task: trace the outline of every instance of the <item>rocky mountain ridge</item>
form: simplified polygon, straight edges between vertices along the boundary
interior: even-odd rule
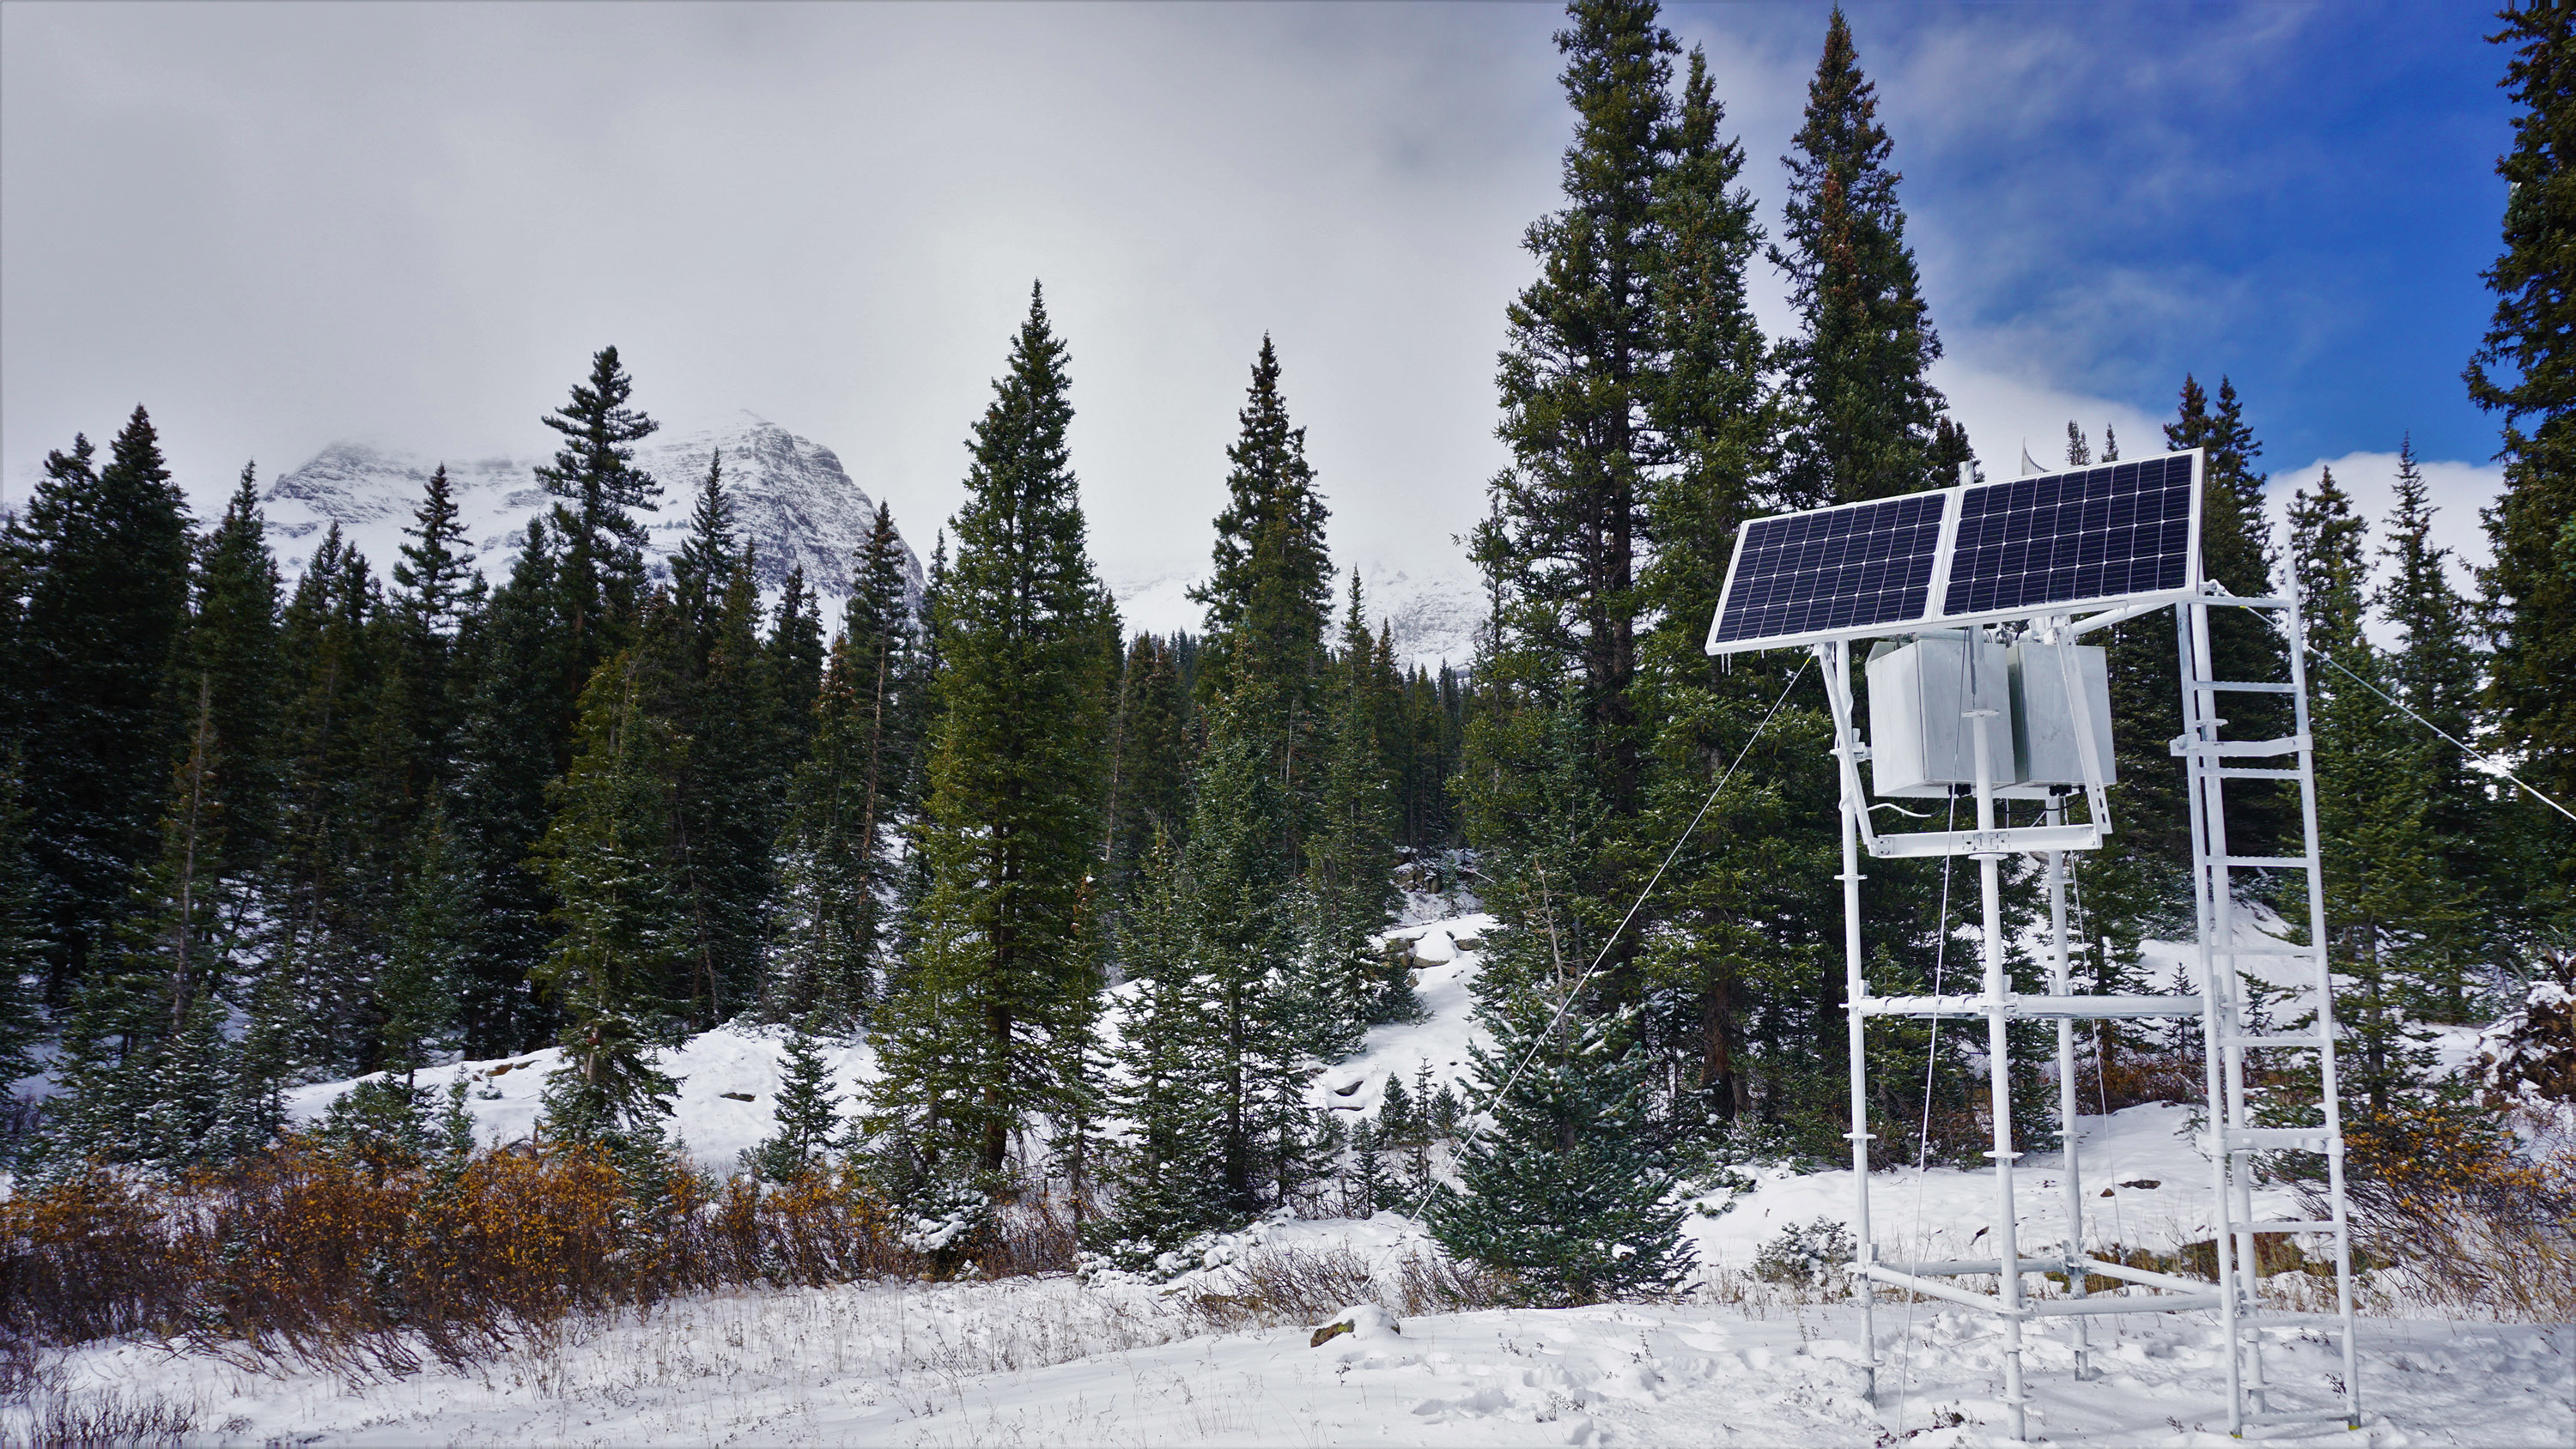
[[[871,528],[876,504],[849,475],[833,451],[745,411],[732,425],[648,439],[637,447],[635,463],[661,484],[659,504],[636,512],[647,533],[647,559],[656,577],[668,577],[668,560],[686,536],[691,510],[719,447],[741,537],[754,548],[756,574],[764,593],[776,595],[793,569],[802,568],[809,587],[827,599],[847,597],[851,559]],[[338,442],[273,481],[262,496],[272,539],[288,572],[299,571],[332,522],[380,572],[390,568],[435,466],[444,460],[474,563],[496,585],[505,580],[530,520],[553,504],[533,472],[543,459],[497,456],[432,458],[360,442]],[[917,598],[923,579],[918,556],[905,544],[908,583]]]

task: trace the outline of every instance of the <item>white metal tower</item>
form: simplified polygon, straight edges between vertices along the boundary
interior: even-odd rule
[[[2198,452],[2047,478],[2006,498],[1993,483],[1747,524],[1708,647],[1714,652],[1810,644],[1823,668],[1839,766],[1856,1248],[1854,1263],[1873,1398],[1877,1388],[1876,1296],[1882,1288],[1953,1302],[1999,1318],[2005,1342],[2004,1391],[2015,1437],[2028,1437],[2021,1354],[2026,1325],[2063,1319],[2081,1377],[2090,1373],[2086,1323],[2104,1314],[2215,1310],[2226,1341],[2230,1433],[2274,1424],[2360,1421],[2352,1288],[2302,621],[2296,596],[2239,599],[2198,577]],[[2168,746],[2184,769],[2191,828],[2199,993],[2115,997],[2075,991],[2067,903],[2068,852],[2099,848],[2110,831],[2107,691],[2083,635],[2169,608],[2176,614],[2184,731]],[[2214,1187],[2215,1282],[2103,1260],[2089,1253],[2076,1150],[2076,1022],[2116,1018],[2198,1019],[2206,1051],[2205,1124]],[[1994,1256],[1956,1261],[1881,1261],[1869,1209],[1867,1025],[1876,1017],[1984,1019],[1995,1189]],[[1981,991],[1933,996],[1874,996],[1864,971],[1861,862],[1870,858],[1964,856],[1977,862],[1983,918]],[[2027,1250],[2017,1241],[2009,1027],[2026,1019],[2056,1023],[2065,1237]],[[2257,1240],[2281,1233],[2331,1238],[2343,1367],[2339,1385],[2283,1385],[2265,1376],[2265,1327],[2318,1322],[2265,1299]],[[2005,970],[2004,862],[2033,855],[2045,876],[2049,913],[2047,989],[2019,993]],[[2231,854],[2226,806],[2229,781],[2296,782],[2305,848],[2295,857]],[[2288,679],[2218,679],[2208,623],[2217,609],[2253,610],[2288,636]],[[2237,877],[2255,870],[2305,872],[2309,946],[2287,947],[2241,930]],[[2263,1221],[2252,1206],[2259,1161],[2288,1150],[2324,1155],[2326,1218]],[[1880,834],[1873,826],[1863,763],[1884,795],[1970,794],[1974,829]],[[2314,1054],[2319,1097],[2302,1111],[2277,1089],[2249,1098],[2249,1052]],[[2283,956],[2298,964],[2300,998],[2282,1004],[2297,1030],[2265,1031],[2243,984],[2249,964]],[[2288,696],[2295,726],[2285,738],[2230,739],[2218,700],[2232,693]],[[1875,742],[1863,741],[1855,715],[1852,643],[1907,638],[1872,685]],[[2043,823],[2005,828],[1997,807],[2005,797],[2044,800]],[[2033,1275],[2064,1275],[2063,1297],[2027,1287]]]

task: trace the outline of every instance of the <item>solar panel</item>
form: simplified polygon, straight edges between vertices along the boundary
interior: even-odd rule
[[[2194,495],[2191,454],[2183,454],[1964,488],[1941,613],[1949,617],[2182,589],[2188,582]]]
[[[2195,451],[1752,520],[1743,529],[1706,647],[1720,653],[1907,632],[1910,627],[2000,621],[2185,591],[2196,587],[2199,454]]]
[[[1928,492],[1861,504],[1756,520],[1746,524],[1710,643],[1805,634],[1920,618],[1926,611],[1947,493]]]

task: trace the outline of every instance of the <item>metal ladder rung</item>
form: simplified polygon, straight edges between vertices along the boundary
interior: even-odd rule
[[[2267,856],[2244,856],[2230,855],[2223,858],[2223,864],[2230,868],[2307,869],[2311,866],[2305,857]]]
[[[2249,1128],[2229,1129],[2223,1133],[2223,1147],[2229,1151],[2284,1149],[2315,1151],[2331,1151],[2340,1149],[2340,1138],[2319,1126],[2306,1128]]]
[[[2193,679],[2188,686],[2194,689],[2233,692],[2289,694],[2295,692],[2295,685],[2288,683],[2247,682]]]
[[[2313,959],[2317,953],[2314,947],[2285,947],[2245,949],[2235,948],[2212,951],[2213,955],[2233,958],[2241,957]]]
[[[2223,1038],[2224,1043],[2242,1048],[2261,1049],[2320,1049],[2326,1044],[2322,1035],[2310,1033],[2238,1036]]]
[[[2195,742],[2186,737],[2179,737],[2169,742],[2169,753],[2175,756],[2230,757],[2270,757],[2307,751],[2312,747],[2311,737],[2303,733],[2271,740]]]
[[[2241,1422],[2249,1426],[2270,1426],[2312,1423],[2348,1424],[2350,1420],[2349,1412],[2342,1409],[2327,1410],[2288,1411],[2257,1413],[2247,1413]]]
[[[2222,766],[2217,772],[2222,779],[2249,779],[2296,780],[2303,778],[2303,772],[2290,768],[2254,767],[2230,767]]]
[[[2331,1220],[2270,1220],[2234,1224],[2229,1227],[2231,1232],[2272,1233],[2321,1233],[2338,1231],[2338,1224]]]

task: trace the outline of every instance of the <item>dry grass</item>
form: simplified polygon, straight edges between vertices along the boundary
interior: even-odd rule
[[[1213,1331],[1321,1322],[1325,1316],[1351,1304],[1375,1302],[1401,1317],[1520,1305],[1509,1280],[1473,1265],[1419,1252],[1377,1264],[1346,1246],[1325,1249],[1265,1248],[1249,1254],[1230,1267],[1224,1289],[1175,1295],[1195,1323]]]
[[[575,1147],[495,1149],[450,1165],[348,1153],[294,1139],[237,1168],[166,1183],[101,1169],[0,1202],[0,1376],[33,1361],[36,1348],[141,1332],[244,1361],[286,1357],[353,1372],[412,1373],[428,1358],[462,1365],[572,1315],[619,1307],[647,1309],[676,1295],[717,1288],[815,1286],[875,1277],[925,1277],[932,1262],[898,1244],[888,1207],[849,1176],[817,1176],[782,1186],[673,1173],[662,1191],[639,1200],[603,1152]],[[980,1277],[1055,1270],[1070,1265],[1072,1231],[1044,1200],[1007,1208],[967,1260]]]
[[[2534,1111],[2519,1123],[2525,1133],[2518,1144],[2509,1120],[2455,1116],[2360,1117],[2348,1126],[2347,1196],[2357,1251],[2396,1269],[2405,1299],[2445,1314],[2505,1321],[2576,1322],[2576,1139],[2563,1109],[2547,1116]]]

